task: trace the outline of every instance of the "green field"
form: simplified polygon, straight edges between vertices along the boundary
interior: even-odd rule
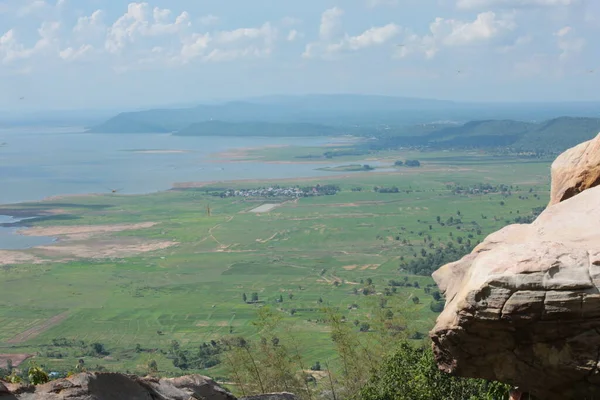
[[[0,354],[36,353],[37,361],[50,370],[70,370],[81,357],[90,368],[140,372],[149,359],[155,359],[162,375],[196,372],[177,369],[165,353],[174,339],[187,348],[230,335],[254,336],[253,320],[259,307],[269,304],[292,325],[307,364],[334,358],[332,343],[320,309],[326,306],[338,308],[348,321],[369,321],[391,279],[410,282],[412,286],[400,286],[388,299],[387,307],[407,323],[409,332],[427,334],[438,314],[430,310],[431,295],[425,292],[433,282],[432,278],[398,270],[400,265],[459,239],[475,244],[487,235],[520,217],[530,216],[534,208],[546,206],[549,193],[549,160],[531,160],[464,152],[384,153],[384,159],[419,159],[421,168],[399,168],[394,173],[373,171],[326,178],[269,182],[239,182],[134,196],[111,195],[67,198],[35,204],[18,205],[23,209],[60,210],[61,214],[34,221],[34,227],[101,226],[153,222],[151,227],[63,239],[57,246],[77,248],[73,255],[34,249],[24,252],[46,261],[39,263],[4,263],[0,285]],[[210,194],[223,189],[253,188],[277,183],[280,187],[334,184],[342,189],[334,195],[299,198],[264,198],[220,197]],[[263,149],[272,161],[307,154],[305,148]],[[508,185],[504,191],[467,193],[456,188],[474,188],[481,184],[493,186]],[[81,348],[98,341],[106,348],[106,355],[82,354]],[[278,207],[266,213],[248,212],[264,203],[280,203]],[[209,376],[224,377],[227,373],[221,365],[200,372]],[[52,344],[56,338],[85,341],[85,346]],[[162,243],[166,248],[145,252],[135,250],[152,243]],[[247,304],[241,298],[257,292],[261,303]],[[362,295],[367,279],[373,280],[373,294]],[[398,187],[398,193],[381,193],[373,188]],[[459,223],[438,224],[439,220],[460,219]],[[131,254],[123,258],[120,251],[127,246]],[[348,309],[350,304],[357,304],[359,309]],[[33,335],[22,335],[32,329]]]

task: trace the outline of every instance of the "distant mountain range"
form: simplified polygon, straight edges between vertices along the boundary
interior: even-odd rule
[[[191,125],[214,121],[229,123],[276,123],[285,124],[306,123],[329,126],[337,129],[360,128],[366,134],[368,128],[374,135],[381,126],[390,126],[397,130],[411,125],[427,123],[438,120],[449,120],[459,122],[474,120],[499,119],[511,119],[531,121],[540,121],[565,115],[581,117],[600,117],[600,103],[552,103],[544,104],[522,103],[461,103],[448,101],[398,97],[354,95],[309,95],[305,96],[270,96],[216,104],[208,104],[187,108],[167,108],[121,113],[89,129],[92,133],[172,133],[182,131],[189,135]],[[290,128],[289,124],[281,127]],[[281,136],[287,135],[284,131]],[[202,126],[196,125],[196,129]]]
[[[425,146],[441,148],[472,147],[507,147],[529,151],[553,152],[560,151],[595,136],[600,130],[600,103],[562,103],[534,104],[484,103],[472,104],[447,101],[379,96],[341,95],[313,95],[309,96],[273,96],[249,99],[242,101],[202,105],[189,108],[169,108],[121,113],[90,129],[89,132],[121,134],[166,133],[182,136],[261,136],[284,137],[327,136],[352,135],[378,138],[370,145],[379,148],[390,148],[402,146]],[[437,123],[430,121],[447,121]]]

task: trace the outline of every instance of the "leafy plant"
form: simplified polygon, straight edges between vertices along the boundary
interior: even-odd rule
[[[31,384],[36,385],[43,384],[49,382],[50,379],[48,374],[40,367],[34,364],[32,364],[29,369],[28,372],[28,378]]]

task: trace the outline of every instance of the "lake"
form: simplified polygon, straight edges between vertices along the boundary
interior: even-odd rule
[[[176,182],[251,179],[285,178],[332,175],[331,172],[319,171],[315,169],[328,165],[311,163],[293,164],[278,164],[276,168],[271,164],[256,162],[232,163],[216,160],[209,160],[209,155],[234,148],[257,147],[271,145],[300,145],[309,146],[330,143],[332,138],[259,138],[181,137],[164,134],[90,134],[74,131],[22,130],[0,130],[0,155],[0,204],[40,200],[50,196],[67,194],[108,193],[112,189],[120,189],[121,194],[136,194],[167,190]],[[141,149],[161,150],[163,152],[134,152]],[[165,152],[184,149],[184,153]]]
[[[16,250],[29,248],[31,247],[49,244],[54,242],[55,238],[45,237],[24,236],[17,234],[19,228],[18,223],[26,219],[11,217],[13,216],[0,215],[0,224],[5,225],[16,225],[14,226],[0,226],[0,249],[7,250]]]
[[[21,128],[17,129],[0,129],[0,204],[6,204],[40,200],[52,196],[68,194],[107,193],[116,188],[123,194],[140,194],[170,189],[176,182],[307,177],[331,175],[335,173],[316,170],[317,168],[334,164],[303,163],[299,164],[271,164],[259,162],[234,163],[210,159],[210,155],[235,148],[258,147],[270,145],[292,145],[315,146],[330,143],[335,139],[330,138],[182,137],[165,134],[87,134],[80,128],[51,129],[37,128]],[[52,238],[26,237],[15,234],[16,227],[0,227],[0,249],[25,248],[52,242]],[[18,220],[9,220],[7,216],[0,216],[0,223],[18,223]],[[143,149],[160,151],[138,152]]]

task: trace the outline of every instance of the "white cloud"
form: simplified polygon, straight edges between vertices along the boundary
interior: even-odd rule
[[[297,30],[293,29],[291,30],[290,30],[287,36],[287,40],[291,42],[292,42],[299,38],[301,35]]]
[[[192,60],[204,54],[208,49],[209,45],[212,41],[211,35],[207,33],[208,34],[194,34],[190,37],[185,39],[180,52],[180,58],[182,63],[187,63]]]
[[[454,46],[467,45],[490,40],[504,33],[515,29],[516,25],[512,18],[498,18],[494,12],[486,12],[479,14],[473,22],[464,22],[451,19],[437,18],[430,26],[430,30],[434,37],[440,40],[443,45]]]
[[[545,7],[568,6],[580,4],[582,0],[457,0],[457,7],[463,9],[468,9],[500,7],[509,8],[532,7]]]
[[[322,15],[320,27],[319,32],[319,36],[322,41],[328,41],[334,38],[341,32],[342,25],[341,18],[344,13],[344,11],[338,7],[334,7],[325,11]]]
[[[60,27],[60,22],[44,22],[38,30],[39,38],[33,47],[28,48],[18,41],[13,29],[6,32],[0,39],[0,53],[3,63],[10,63],[18,60],[27,59],[39,54],[47,53],[58,48],[58,31]]]
[[[322,15],[319,30],[319,41],[307,44],[302,55],[305,59],[320,56],[329,57],[337,53],[344,51],[356,51],[370,47],[381,45],[387,42],[401,32],[401,28],[395,24],[390,24],[379,27],[373,27],[356,36],[351,36],[348,34],[343,34],[341,18],[344,11],[336,7],[326,10]]]
[[[89,17],[85,16],[78,18],[77,22],[73,30],[76,34],[84,34],[90,32],[95,33],[99,31],[104,32],[106,28],[102,20],[105,13],[101,10],[95,10]]]
[[[175,18],[174,22],[169,22],[171,11],[167,9],[154,8],[152,14],[152,20],[149,19],[149,13],[150,7],[148,3],[129,3],[127,12],[116,20],[108,30],[107,38],[105,44],[106,50],[112,53],[117,53],[123,50],[128,43],[133,43],[138,37],[145,37],[169,35],[180,33],[187,27],[191,26],[190,18],[189,14],[185,11]]]
[[[341,42],[328,46],[328,51],[331,53],[344,50],[350,50],[354,51],[370,47],[381,45],[387,42],[401,32],[401,28],[397,25],[393,24],[389,24],[382,27],[374,27],[369,29],[357,36],[348,36],[347,34]]]
[[[409,55],[413,53],[422,53],[428,58],[433,58],[439,51],[443,47],[454,47],[478,45],[493,43],[500,38],[511,32],[515,31],[517,26],[513,19],[513,15],[508,14],[500,17],[493,12],[485,12],[477,15],[474,21],[468,22],[452,19],[436,18],[430,25],[430,34],[422,36],[411,33],[405,37],[403,45],[397,52],[397,56],[401,58]]]
[[[79,60],[83,58],[88,54],[93,51],[93,47],[89,44],[85,44],[76,49],[72,48],[74,47],[69,47],[59,52],[59,57],[66,61],[74,61]]]
[[[566,61],[572,56],[581,53],[581,52],[585,46],[585,39],[580,37],[573,37],[573,29],[569,26],[565,26],[553,34],[557,37],[557,47],[561,52],[559,58],[562,61]]]
[[[243,40],[250,40],[262,38],[267,42],[272,42],[275,38],[278,32],[268,22],[259,28],[241,28],[230,31],[221,31],[216,34],[216,41],[222,43],[228,43],[237,42]]]

